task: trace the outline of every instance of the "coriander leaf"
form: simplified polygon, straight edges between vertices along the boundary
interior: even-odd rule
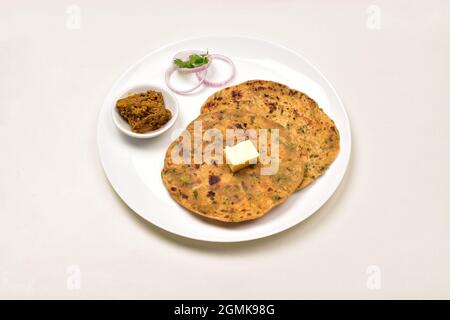
[[[180,59],[176,59],[173,61],[175,65],[179,67],[180,68],[194,68],[208,63],[209,62],[208,55],[208,51],[206,54],[202,54],[200,55],[196,54],[190,55],[188,60],[184,61]]]
[[[174,62],[175,65],[181,68],[193,68],[193,65],[188,61],[183,61],[180,59],[175,59]]]
[[[190,63],[196,67],[199,66],[203,65],[207,63],[208,63],[208,59],[206,56],[202,55],[191,55],[189,58]]]

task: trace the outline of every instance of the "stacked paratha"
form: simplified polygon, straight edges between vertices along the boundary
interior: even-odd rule
[[[237,110],[254,113],[278,123],[288,129],[291,138],[301,146],[299,154],[306,164],[304,180],[299,181],[298,189],[306,186],[323,174],[339,153],[339,133],[334,123],[317,104],[314,100],[303,93],[276,82],[260,80],[252,80],[218,91],[209,97],[200,110],[202,114],[213,112],[226,112]]]
[[[188,126],[190,151],[185,154],[186,138],[181,136],[170,145],[166,153],[162,177],[164,183],[172,198],[184,207],[195,213],[217,220],[228,222],[237,222],[254,219],[263,215],[275,206],[285,201],[287,197],[295,191],[304,175],[304,162],[299,156],[299,144],[291,139],[289,131],[277,123],[262,116],[245,111],[233,110],[229,110],[221,112],[202,114]],[[195,154],[194,123],[201,124],[201,136],[209,129],[216,129],[222,133],[222,142],[212,138],[209,145],[203,140],[203,153],[218,142],[223,148],[226,144],[227,129],[238,130],[245,132],[255,132],[256,136],[248,136],[243,139],[251,139],[259,143],[259,129],[266,129],[268,133],[266,149],[272,151],[272,141],[278,142],[278,158],[271,161],[276,161],[277,169],[273,174],[265,175],[261,174],[263,168],[268,169],[272,164],[259,162],[233,173],[224,161],[217,161],[221,155],[196,164],[194,160]],[[274,134],[276,128],[278,138],[273,141],[270,135]],[[188,161],[180,161],[188,154]]]
[[[186,131],[190,133],[190,151],[187,162],[180,163],[174,160],[174,155],[186,157],[181,151],[186,140],[181,136],[170,145],[166,154],[162,176],[163,181],[172,198],[185,208],[200,215],[217,220],[228,222],[238,222],[255,219],[262,216],[274,207],[287,199],[293,192],[306,186],[323,174],[339,153],[339,133],[334,123],[317,104],[316,102],[303,93],[276,82],[260,80],[252,80],[218,91],[209,97],[201,108],[201,115],[188,126]],[[197,163],[195,159],[194,121],[201,122],[201,136],[209,129],[216,129],[223,134],[220,143],[222,148],[231,142],[226,140],[226,129],[241,130],[255,129],[258,134],[258,129],[277,130],[279,146],[277,169],[274,174],[263,175],[261,170],[268,166],[260,161],[234,173],[224,161],[205,161]],[[259,143],[258,137],[249,137],[255,144]],[[269,138],[267,147],[271,150],[271,143]],[[224,155],[219,154],[217,160]]]

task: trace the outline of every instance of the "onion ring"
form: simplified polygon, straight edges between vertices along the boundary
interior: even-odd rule
[[[235,65],[231,59],[223,55],[219,54],[208,54],[208,63],[195,68],[180,68],[174,64],[166,70],[165,77],[166,84],[169,89],[174,92],[181,95],[187,95],[191,93],[197,89],[203,84],[210,87],[221,87],[225,85],[231,81],[235,77],[236,69]],[[231,72],[230,76],[226,80],[219,82],[213,82],[206,79],[208,69],[214,59],[223,60],[231,66]],[[199,81],[195,86],[189,89],[185,90],[179,90],[173,87],[170,81],[172,75],[174,71],[178,71],[182,73],[194,73]],[[189,51],[183,51],[175,55],[174,60],[178,58],[183,60],[193,54],[200,54],[203,52],[191,50]]]
[[[234,64],[231,59],[223,55],[217,54],[211,54],[210,56],[209,54],[210,60],[218,59],[227,62],[231,67],[231,74],[229,78],[223,81],[219,82],[214,82],[207,80],[206,79],[206,74],[207,70],[205,70],[204,69],[205,73],[202,78],[199,71],[196,74],[197,78],[201,81],[206,85],[212,87],[221,87],[225,85],[229,82],[234,78],[236,72],[236,68]]]
[[[179,69],[173,65],[168,69],[166,70],[165,77],[166,85],[167,85],[169,89],[178,94],[183,95],[187,95],[191,93],[198,88],[204,83],[204,78],[197,76],[197,78],[199,81],[195,86],[189,89],[185,90],[180,90],[176,89],[171,85],[170,80],[172,73],[177,70]],[[205,71],[204,69],[206,77],[207,70],[206,68]]]

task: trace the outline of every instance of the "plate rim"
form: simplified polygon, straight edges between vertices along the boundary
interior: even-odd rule
[[[218,243],[235,243],[244,242],[266,238],[280,233],[290,229],[309,219],[315,213],[333,196],[341,184],[347,172],[351,156],[352,146],[352,135],[350,121],[344,103],[335,88],[325,75],[308,59],[301,53],[276,42],[250,36],[219,34],[211,34],[209,35],[195,36],[173,41],[167,44],[154,49],[137,60],[122,72],[118,78],[114,81],[104,97],[104,99],[98,114],[97,125],[97,151],[99,156],[102,169],[109,183],[116,194],[120,197],[121,201],[135,213],[147,222],[160,229],[182,238],[200,241]],[[128,74],[133,69],[144,61],[150,56],[180,43],[199,40],[207,38],[235,38],[254,41],[261,42],[288,52],[300,58],[320,76],[329,87],[336,98],[338,103],[342,109],[345,122],[346,131],[348,132],[348,153],[345,155],[343,168],[338,175],[338,182],[331,193],[327,197],[327,198],[319,204],[314,206],[310,213],[305,217],[290,225],[279,227],[265,234],[247,237],[242,237],[242,239],[211,239],[199,236],[186,235],[178,232],[172,228],[158,224],[150,220],[133,208],[124,198],[114,185],[110,176],[105,169],[105,162],[103,158],[100,143],[101,116],[106,106],[108,98],[112,95],[117,86]]]

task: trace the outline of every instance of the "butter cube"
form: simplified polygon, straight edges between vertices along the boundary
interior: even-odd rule
[[[233,173],[244,168],[250,164],[250,162],[255,163],[259,155],[257,150],[253,143],[249,140],[245,140],[231,147],[227,146],[225,148],[225,152],[226,162],[229,166]]]

